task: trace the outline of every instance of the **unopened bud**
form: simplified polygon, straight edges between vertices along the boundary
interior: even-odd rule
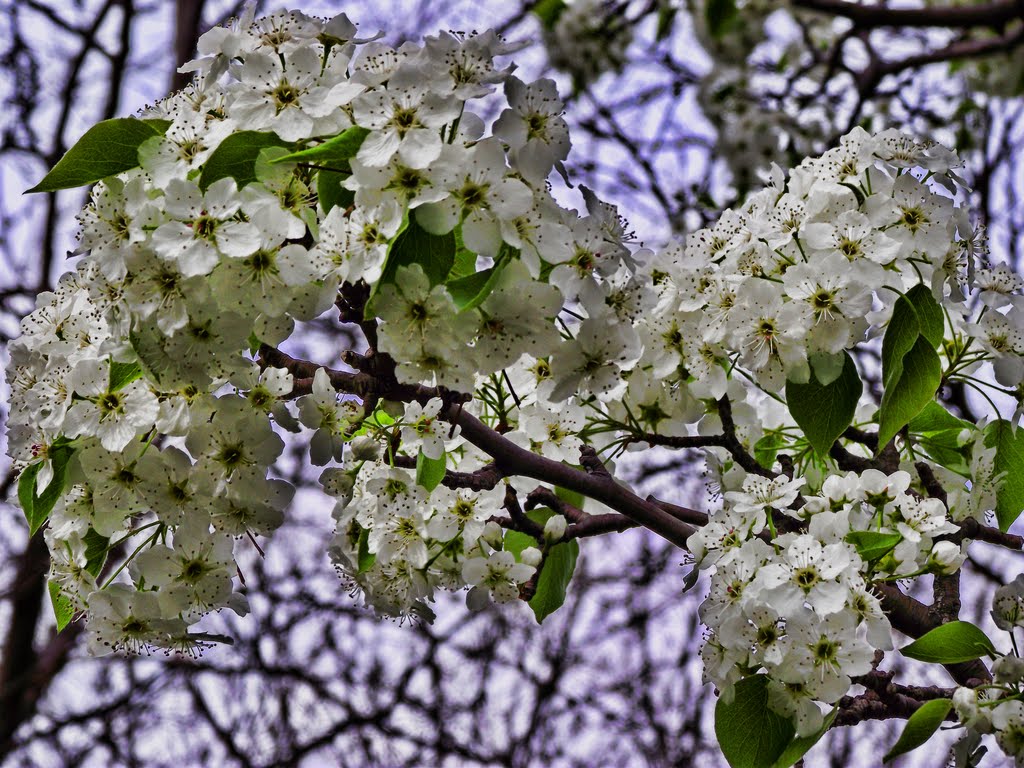
[[[527,547],[521,551],[519,559],[524,564],[535,568],[540,564],[542,557],[540,550],[534,547]]]
[[[544,525],[544,538],[547,543],[554,543],[559,541],[564,537],[567,526],[567,521],[565,517],[559,513],[549,518]]]

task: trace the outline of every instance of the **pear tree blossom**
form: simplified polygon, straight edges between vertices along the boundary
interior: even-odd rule
[[[644,248],[613,205],[581,186],[579,211],[554,186],[572,149],[556,83],[515,79],[508,56],[519,48],[494,33],[442,33],[395,48],[358,36],[353,22],[283,11],[203,34],[194,84],[136,117],[138,165],[99,179],[80,218],[82,257],[53,292],[42,293],[11,348],[9,450],[21,470],[18,493],[32,533],[44,527],[58,624],[84,619],[91,653],[199,650],[217,641],[196,625],[223,608],[246,614],[237,559],[283,524],[296,489],[273,474],[286,443],[303,446],[333,507],[334,537],[325,547],[346,586],[379,615],[428,622],[438,593],[465,591],[468,608],[524,602],[540,621],[564,601],[582,539],[641,526],[684,550],[692,568],[679,587],[704,584],[702,660],[724,724],[754,702],[787,734],[779,749],[864,717],[859,697],[885,679],[895,654],[946,667],[956,689],[898,688],[913,705],[876,716],[910,717],[942,706],[968,735],[987,731],[1019,763],[1024,752],[1024,673],[1013,634],[1024,626],[1021,578],[996,590],[992,621],[1011,639],[998,645],[959,615],[958,578],[974,540],[1021,549],[1009,528],[1021,514],[1019,416],[1024,410],[1024,281],[1009,266],[989,263],[955,153],[919,137],[856,128],[786,172],[780,167],[716,221],[661,249]],[[612,4],[577,1],[545,21],[546,37],[580,87],[623,60],[630,28]],[[615,474],[624,450],[702,450],[715,498],[703,511],[639,494]],[[355,343],[320,361],[292,357],[290,343],[312,321],[345,323]],[[941,395],[950,386],[981,392],[991,407],[980,422],[968,420]],[[931,609],[912,595],[930,585],[936,597]],[[62,174],[50,174],[38,189],[62,189]],[[1001,412],[996,397],[1017,403],[1012,418]],[[723,43],[717,56],[743,58]],[[115,120],[91,130],[120,131]]]

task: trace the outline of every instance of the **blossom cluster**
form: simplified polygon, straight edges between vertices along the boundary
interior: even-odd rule
[[[571,147],[554,82],[523,82],[494,62],[516,49],[493,33],[439,35],[396,47],[358,36],[350,20],[281,12],[209,31],[201,39],[193,84],[145,112],[137,166],[98,182],[81,217],[82,260],[22,323],[22,337],[11,346],[11,452],[25,467],[27,510],[49,503],[50,589],[88,616],[92,650],[194,649],[205,637],[188,629],[212,610],[247,608],[234,582],[236,551],[281,526],[293,488],[269,475],[289,433],[305,431],[324,492],[335,501],[331,557],[346,580],[383,615],[429,617],[436,591],[466,589],[470,608],[517,599],[571,531],[555,510],[530,509],[534,547],[499,525],[522,515],[514,483],[455,425],[455,413],[469,414],[515,449],[576,466],[585,447],[613,460],[622,450],[660,444],[705,447],[725,504],[688,543],[712,582],[700,615],[711,632],[703,653],[708,675],[726,695],[744,675],[767,674],[773,708],[795,720],[802,736],[821,726],[821,706],[835,703],[893,640],[872,584],[957,569],[963,559],[955,522],[986,519],[1000,487],[994,449],[980,429],[933,402],[940,381],[983,387],[975,372],[989,364],[1005,393],[1020,395],[1024,372],[1024,282],[1008,268],[982,262],[983,236],[968,221],[954,153],[889,130],[874,136],[858,128],[787,175],[776,167],[765,187],[712,225],[658,252],[640,247],[615,208],[582,187],[582,212],[561,205],[551,190]],[[274,365],[276,347],[334,306],[375,346],[357,373]],[[823,447],[805,392],[845,391],[850,417]],[[887,443],[908,469],[925,460],[939,495],[902,468],[839,473],[828,448],[862,464]],[[853,354],[881,338],[884,396],[881,409],[864,393]],[[910,355],[934,385],[909,417],[902,362]],[[352,380],[393,378],[390,392],[340,396]],[[507,105],[489,127],[472,109],[501,88]],[[108,552],[124,562],[116,569],[104,565]]]
[[[728,698],[743,673],[763,669],[769,680],[769,698],[774,709],[795,719],[798,736],[809,736],[822,726],[823,712],[818,703],[831,706],[849,691],[852,677],[870,672],[876,651],[893,649],[890,624],[870,584],[886,577],[955,572],[965,558],[959,545],[935,538],[959,530],[947,518],[942,502],[910,493],[911,475],[901,470],[889,476],[869,468],[863,474],[829,475],[816,495],[797,498],[806,481],[748,475],[741,490],[725,492],[725,508],[687,542],[702,569],[715,568],[710,592],[699,613],[710,633],[702,651],[706,677]],[[757,535],[767,527],[768,516],[774,515],[807,524],[766,541]],[[887,541],[877,549],[863,550],[853,545],[858,532],[868,532],[874,542]]]

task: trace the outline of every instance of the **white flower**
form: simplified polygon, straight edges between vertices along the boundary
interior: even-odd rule
[[[402,443],[405,450],[411,454],[421,451],[427,458],[438,460],[445,454],[445,443],[452,430],[452,426],[438,417],[443,404],[441,398],[433,398],[422,406],[416,402],[408,403],[402,421]],[[459,428],[455,426],[455,435]]]
[[[247,256],[260,248],[260,233],[251,222],[235,220],[235,215],[242,206],[234,179],[229,177],[217,180],[203,193],[195,182],[182,179],[173,179],[168,183],[165,193],[165,212],[171,220],[159,226],[153,234],[153,247],[162,258],[175,262],[183,276],[208,275],[223,255],[237,259]]]
[[[464,562],[462,572],[464,581],[472,587],[467,596],[467,606],[472,610],[482,610],[492,597],[497,603],[508,603],[519,597],[519,586],[527,581],[537,568],[516,561],[512,553],[505,551],[496,551],[486,558],[478,556],[469,558]]]

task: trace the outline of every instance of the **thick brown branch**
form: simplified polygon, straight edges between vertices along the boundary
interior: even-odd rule
[[[1008,0],[980,5],[942,7],[892,8],[881,5],[869,5],[841,0],[794,0],[793,5],[798,8],[826,13],[847,18],[860,28],[870,28],[890,26],[907,27],[954,27],[958,28],[977,27],[998,28],[1015,19],[1024,19],[1024,3],[1019,0]]]

